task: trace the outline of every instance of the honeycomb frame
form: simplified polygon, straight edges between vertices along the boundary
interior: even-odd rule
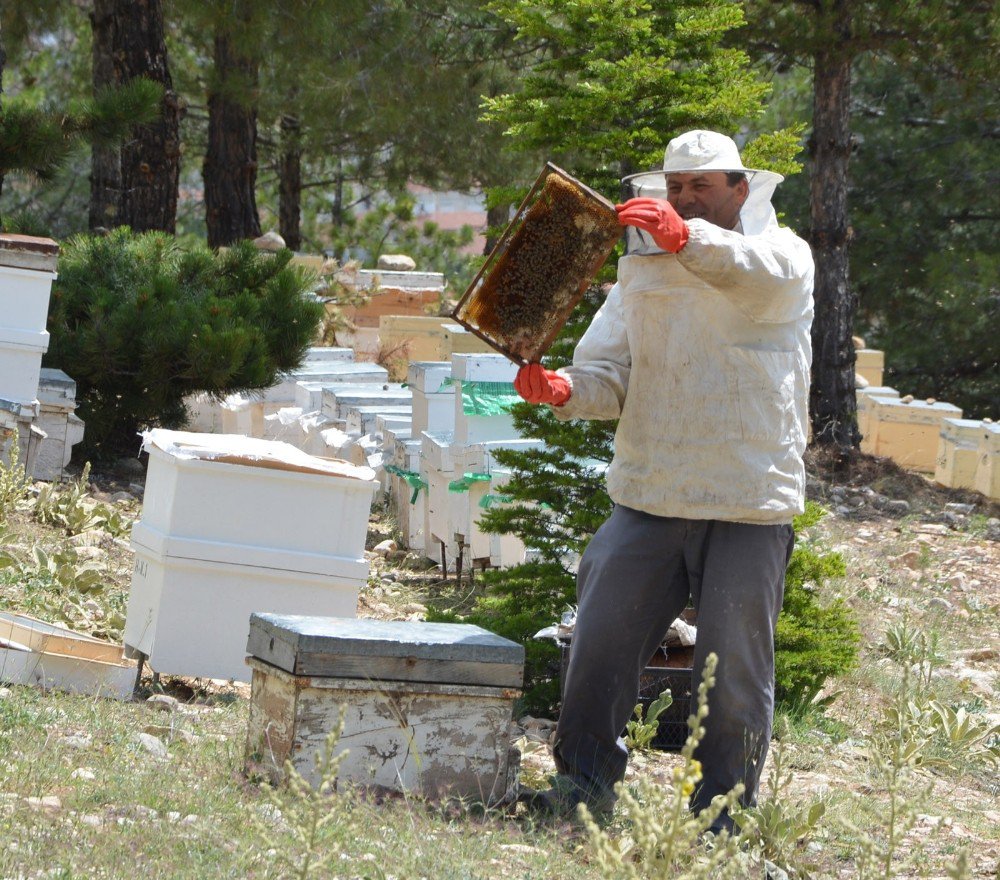
[[[612,203],[555,165],[547,162],[498,242],[452,312],[450,317],[515,363],[523,365],[541,360],[623,233]]]

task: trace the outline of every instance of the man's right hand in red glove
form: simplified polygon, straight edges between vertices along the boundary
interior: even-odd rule
[[[689,235],[688,225],[668,200],[643,197],[630,199],[623,204],[615,205],[619,222],[623,225],[630,225],[648,232],[657,246],[670,253],[677,253],[686,245]]]
[[[563,376],[553,371],[545,369],[538,363],[533,363],[521,367],[518,372],[514,381],[515,390],[527,402],[535,404],[547,404],[559,406],[565,403],[571,397],[571,387],[569,381]]]

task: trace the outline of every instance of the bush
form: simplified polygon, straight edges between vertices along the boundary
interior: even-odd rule
[[[182,248],[173,237],[156,231],[134,235],[124,227],[102,237],[83,235],[69,239],[62,248],[58,279],[53,286],[48,324],[52,339],[44,364],[60,368],[76,381],[80,415],[87,424],[82,453],[102,459],[136,451],[136,431],[149,426],[180,427],[186,419],[183,397],[200,390],[218,396],[233,392],[266,388],[300,363],[322,317],[322,305],[303,297],[309,288],[308,273],[290,265],[291,251],[264,254],[245,241],[218,255],[204,247]]]

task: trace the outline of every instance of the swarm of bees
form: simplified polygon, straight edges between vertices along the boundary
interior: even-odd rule
[[[534,202],[514,219],[479,276],[462,299],[453,316],[474,329],[500,351],[519,362],[537,361],[548,347],[623,232],[612,205],[561,173],[549,173]]]

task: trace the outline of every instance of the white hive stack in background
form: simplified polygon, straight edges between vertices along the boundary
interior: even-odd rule
[[[244,659],[249,617],[252,612],[354,617],[358,595],[369,574],[364,549],[370,505],[377,484],[370,469],[312,457],[286,444],[241,437],[156,430],[145,434],[144,447],[150,454],[142,514],[131,535],[135,561],[123,641],[132,656],[143,654],[156,672],[249,681]]]
[[[46,329],[51,286],[56,277],[58,245],[50,239],[3,233],[0,237],[0,399],[3,403],[3,437],[0,441],[0,458],[6,458],[15,429],[18,434],[20,457],[31,472],[42,436],[39,429],[31,427],[40,410],[37,397],[42,357],[49,345],[49,334]]]
[[[46,434],[34,464],[34,475],[36,479],[52,481],[61,478],[64,468],[69,464],[73,446],[83,439],[85,425],[76,415],[76,383],[61,370],[44,368],[40,372],[38,392],[39,410],[36,425]]]

